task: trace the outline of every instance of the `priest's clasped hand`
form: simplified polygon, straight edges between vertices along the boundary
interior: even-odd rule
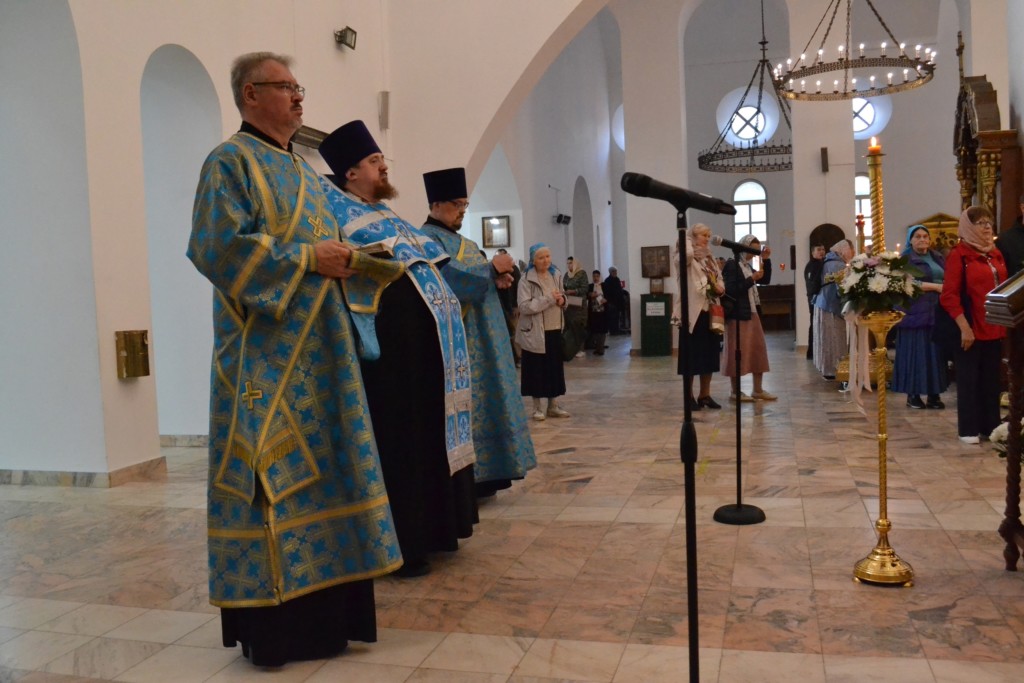
[[[327,277],[345,279],[355,274],[356,270],[349,268],[351,249],[339,242],[329,239],[317,242],[314,247],[317,263],[317,272]]]

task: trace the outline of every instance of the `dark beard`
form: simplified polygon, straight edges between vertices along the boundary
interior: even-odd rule
[[[388,180],[382,180],[374,187],[372,200],[375,202],[379,202],[393,199],[398,197],[399,194],[396,188],[390,184]]]

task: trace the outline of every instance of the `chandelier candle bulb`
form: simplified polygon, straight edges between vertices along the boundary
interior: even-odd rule
[[[908,80],[908,77],[909,69],[903,69],[903,81],[905,84]]]
[[[905,51],[906,43],[904,42],[899,43],[900,51],[901,56],[905,56]]]
[[[805,91],[805,80],[802,79],[801,82],[801,93],[804,93]]]
[[[791,73],[792,69],[792,65],[793,63],[791,58],[787,58],[786,62],[787,68],[787,73]]]
[[[822,81],[818,80],[816,82],[816,92],[819,93],[821,92],[821,82]]]
[[[838,52],[839,58],[841,61],[844,57],[844,48],[843,44],[838,46]]]
[[[862,58],[864,57],[864,53],[865,45],[864,43],[860,43],[859,46],[859,57]]]
[[[870,79],[870,85],[871,89],[875,89],[875,76],[871,74]]]
[[[888,85],[892,85],[892,81],[893,77],[892,71],[887,74],[887,83]]]
[[[839,82],[838,80],[834,80],[834,93],[838,93],[838,88]]]
[[[885,58],[886,54],[887,42],[883,41],[882,43],[881,41],[881,56]]]
[[[915,58],[920,58],[920,52],[922,47],[923,46],[919,44],[915,46]]]

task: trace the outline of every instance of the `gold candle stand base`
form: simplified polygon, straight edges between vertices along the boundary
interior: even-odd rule
[[[891,525],[890,521],[881,519],[876,522],[876,530],[878,534],[878,543],[868,556],[856,563],[854,570],[854,580],[878,584],[911,586],[913,581],[913,569],[911,565],[900,558],[889,544],[887,536]]]
[[[886,351],[885,340],[888,333],[905,315],[901,311],[881,311],[860,315],[857,324],[867,327],[875,337],[876,347],[872,353],[873,360],[877,360],[878,446],[879,468],[879,518],[874,526],[879,536],[876,545],[868,556],[856,563],[853,574],[856,581],[888,585],[912,585],[913,568],[898,556],[887,540],[892,526],[887,517],[887,439],[886,400],[887,396],[886,379]]]

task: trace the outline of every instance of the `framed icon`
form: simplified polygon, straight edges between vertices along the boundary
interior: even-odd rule
[[[671,276],[670,263],[670,246],[655,246],[653,247],[641,247],[641,261],[642,277],[649,278],[663,278]]]
[[[491,216],[482,218],[482,222],[483,248],[498,248],[510,246],[510,218],[507,214],[503,216]]]

